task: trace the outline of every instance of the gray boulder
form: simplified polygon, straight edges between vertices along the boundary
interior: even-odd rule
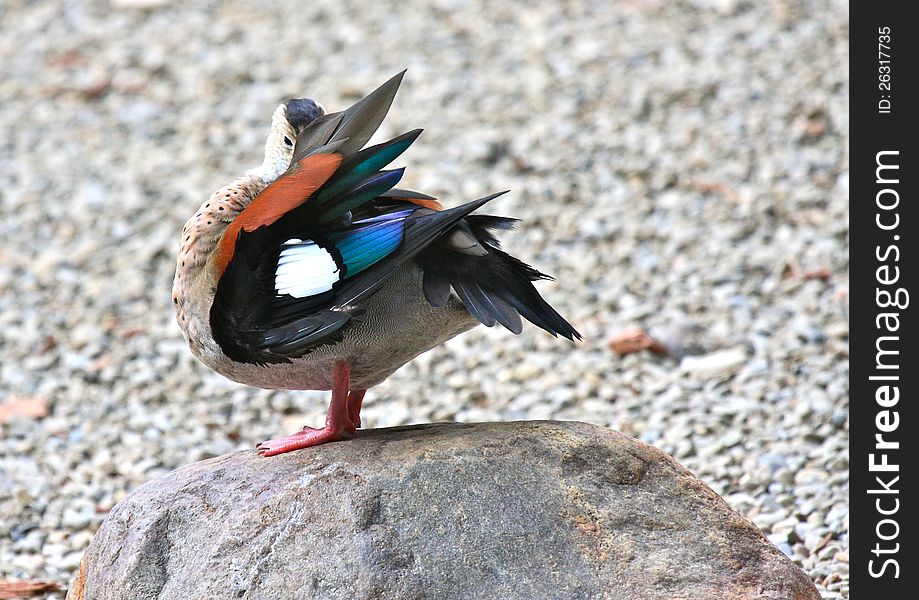
[[[111,512],[89,547],[68,598],[91,600],[126,599],[218,599],[390,598],[394,599],[709,598],[820,599],[808,577],[700,480],[660,450],[608,429],[576,422],[515,422],[476,424],[438,424],[365,431],[353,439],[270,458],[243,451],[190,465],[139,487]]]

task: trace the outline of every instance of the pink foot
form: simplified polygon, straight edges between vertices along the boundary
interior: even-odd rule
[[[344,433],[328,426],[322,429],[306,427],[300,432],[281,438],[262,442],[256,446],[260,456],[268,457],[304,448],[311,447],[330,442],[339,441],[344,438]]]
[[[346,433],[353,434],[360,423],[359,414],[364,392],[363,390],[349,393],[350,365],[344,361],[335,364],[333,375],[332,398],[326,420],[326,426],[321,429],[306,427],[301,432],[285,437],[260,443],[257,447],[260,456],[268,457],[304,448],[316,446],[324,443],[342,440]],[[349,408],[349,395],[352,399]]]

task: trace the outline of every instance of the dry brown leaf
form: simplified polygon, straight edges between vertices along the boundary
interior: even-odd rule
[[[0,581],[0,600],[13,600],[34,597],[51,592],[61,591],[61,587],[57,582],[41,581]]]
[[[35,419],[41,418],[48,415],[49,409],[47,401],[42,396],[22,396],[13,394],[7,397],[5,401],[0,404],[0,424],[15,416],[22,416]]]
[[[828,267],[822,267],[820,268],[811,270],[803,273],[802,276],[805,280],[811,280],[818,279],[823,281],[827,281],[831,278],[832,274],[832,270]]]
[[[623,331],[615,335],[609,342],[609,347],[617,354],[621,356],[646,350],[648,350],[660,356],[665,356],[669,354],[669,350],[663,343],[647,334],[645,331],[636,328]]]

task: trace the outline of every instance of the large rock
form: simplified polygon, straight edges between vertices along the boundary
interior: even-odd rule
[[[439,424],[366,431],[351,440],[265,459],[244,451],[193,464],[139,487],[111,512],[85,554],[78,578],[68,597],[90,600],[196,599],[479,598],[525,599],[562,598],[719,598],[820,599],[807,576],[700,480],[660,450],[607,429],[576,422],[519,422],[499,424]]]

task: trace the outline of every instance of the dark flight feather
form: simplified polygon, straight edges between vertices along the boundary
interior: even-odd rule
[[[486,215],[471,215],[464,220],[487,252],[480,255],[466,253],[450,246],[445,236],[418,256],[424,272],[423,290],[427,300],[434,306],[443,306],[452,287],[472,315],[486,326],[493,326],[496,322],[515,333],[520,333],[520,315],[550,333],[572,340],[581,338],[580,334],[540,296],[531,281],[551,278],[501,250],[498,241],[490,230],[512,228],[516,220]]]
[[[340,142],[339,151],[345,155],[351,155],[359,151],[376,131],[388,112],[405,73],[403,70],[365,97],[344,111],[326,115],[315,120],[301,132],[298,136],[291,164],[295,164],[310,152],[312,148],[334,142]]]

